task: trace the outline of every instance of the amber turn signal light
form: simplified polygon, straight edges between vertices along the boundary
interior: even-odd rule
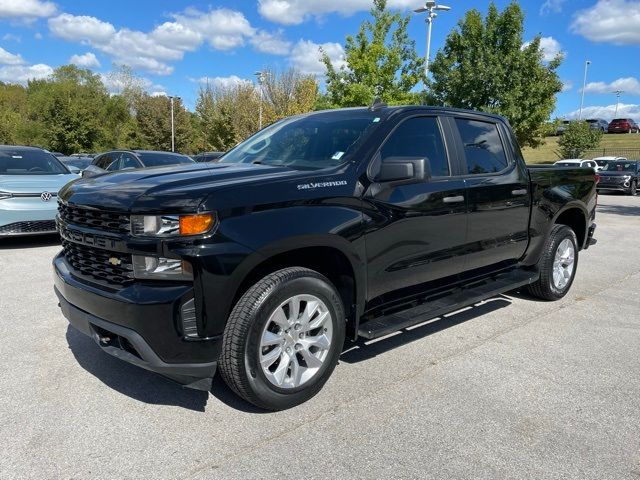
[[[214,218],[212,214],[197,214],[193,215],[181,215],[179,218],[180,235],[195,235],[205,233],[210,230],[214,222]]]

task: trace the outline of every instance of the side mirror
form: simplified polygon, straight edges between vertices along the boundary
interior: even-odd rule
[[[425,158],[411,157],[387,157],[381,163],[380,170],[376,178],[376,182],[417,182],[427,180],[431,176],[429,160]]]
[[[69,165],[67,167],[70,172],[74,174],[80,175],[81,171],[82,170],[77,167]]]

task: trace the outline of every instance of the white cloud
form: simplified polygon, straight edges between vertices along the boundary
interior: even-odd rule
[[[562,49],[561,45],[557,40],[550,36],[551,37],[542,37],[540,40],[540,47],[543,53],[543,61],[549,62],[556,58],[558,54],[564,53]],[[525,42],[522,47],[523,49],[529,46],[532,42]]]
[[[286,40],[282,37],[282,31],[279,31],[272,33],[260,30],[251,38],[251,42],[255,49],[261,52],[276,55],[286,55],[290,53],[291,49],[291,42]]]
[[[281,24],[290,25],[299,24],[313,17],[318,18],[330,13],[337,13],[344,16],[348,16],[360,11],[366,11],[371,9],[373,5],[372,0],[325,0],[316,2],[307,0],[259,0],[258,11],[265,18],[273,22]],[[393,9],[398,9],[417,8],[421,2],[414,0],[389,0],[388,6]]]
[[[0,47],[0,64],[9,65],[23,65],[26,63],[22,57],[18,54],[13,54],[7,51]]]
[[[34,38],[37,40],[41,40],[43,37],[41,33],[40,32],[36,32],[34,35]]]
[[[636,104],[625,104],[621,103],[618,107],[618,111],[616,116],[616,105],[614,104],[606,106],[591,106],[583,108],[582,118],[602,118],[609,121],[614,118],[640,118],[640,105]],[[570,119],[577,119],[579,116],[579,110],[576,110],[563,116],[563,118]]]
[[[13,41],[17,43],[20,43],[21,41],[21,37],[18,35],[16,35],[9,33],[6,34],[2,36],[2,38],[3,41]]]
[[[174,14],[173,17],[177,23],[194,32],[201,36],[213,48],[217,50],[229,50],[244,45],[246,38],[253,36],[255,30],[250,24],[244,15],[240,12],[224,8],[219,8],[205,13],[195,9],[187,9],[183,14]]]
[[[112,71],[111,73],[101,74],[100,75],[102,82],[107,90],[112,94],[119,94],[128,86],[134,86],[139,87],[151,94],[160,92],[164,92],[165,88],[164,86],[158,84],[154,84],[151,80],[145,77],[134,76],[133,81],[129,83],[125,82],[126,77],[116,74],[114,75]]]
[[[48,17],[54,15],[57,10],[56,6],[53,2],[37,0],[2,0],[0,3],[0,18],[11,18],[20,19],[28,21],[33,20],[39,17]]]
[[[602,82],[592,82],[587,84],[585,88],[585,93],[606,94],[612,94],[612,92],[619,90],[623,91],[624,95],[633,96],[640,96],[640,81],[634,77],[627,77],[623,78],[620,78],[610,83]]]
[[[45,78],[49,76],[53,73],[53,68],[45,64],[36,64],[31,66],[21,65],[12,65],[0,67],[0,81],[12,83],[26,84],[28,80]]]
[[[569,80],[565,81],[563,81],[562,92],[567,92],[573,89],[573,82]]]
[[[100,67],[100,64],[94,53],[88,52],[81,55],[74,55],[69,59],[69,63],[77,65],[82,67],[89,68],[96,68]]]
[[[605,43],[611,43],[617,45],[640,45],[640,3],[636,0],[598,0],[595,6],[577,12],[571,26],[572,31],[594,42]]]
[[[290,58],[291,64],[305,74],[308,74],[321,76],[325,74],[325,67],[321,60],[320,47],[329,57],[334,67],[337,69],[347,65],[344,59],[344,51],[342,45],[338,43],[331,43],[317,44],[308,40],[300,40],[293,49]]]
[[[269,53],[285,54],[284,49],[290,45],[277,34],[256,31],[241,12],[223,8],[216,9],[205,12],[190,8],[181,13],[172,15],[174,21],[164,23],[147,33],[126,28],[117,29],[111,24],[90,16],[78,16],[63,14],[49,20],[49,28],[54,35],[67,40],[89,45],[110,56],[114,62],[160,75],[167,75],[173,72],[172,62],[180,61],[186,52],[193,51],[200,47],[205,42],[216,50],[230,50],[241,46],[256,35],[262,40],[258,48],[262,51]]]
[[[551,13],[559,13],[562,11],[564,4],[567,0],[546,0],[542,5],[540,9],[540,14],[545,15]]]
[[[64,13],[56,17],[49,19],[48,24],[51,31],[55,36],[71,41],[76,41],[100,44],[108,41],[112,38],[116,31],[113,25],[90,16],[76,16]]]
[[[237,85],[243,84],[248,85],[253,85],[253,82],[250,80],[241,78],[235,75],[232,75],[227,77],[201,77],[197,79],[192,79],[190,80],[203,85],[209,84],[213,88],[220,88],[224,89],[233,87]]]

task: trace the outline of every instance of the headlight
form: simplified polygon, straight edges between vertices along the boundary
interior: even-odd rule
[[[192,215],[167,215],[157,216],[135,215],[131,215],[131,233],[136,236],[166,237],[196,235],[208,232],[212,227],[214,223],[214,218],[213,214],[194,214]]]
[[[185,261],[160,257],[133,255],[133,261],[134,277],[138,279],[145,279],[186,281],[193,280],[193,273],[191,265]]]
[[[0,200],[11,198],[12,198],[13,194],[9,192],[0,191]]]

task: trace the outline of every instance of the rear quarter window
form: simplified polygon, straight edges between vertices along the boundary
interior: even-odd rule
[[[470,174],[487,174],[500,172],[508,166],[508,161],[497,124],[488,122],[459,118],[455,119],[462,141],[469,175]]]

